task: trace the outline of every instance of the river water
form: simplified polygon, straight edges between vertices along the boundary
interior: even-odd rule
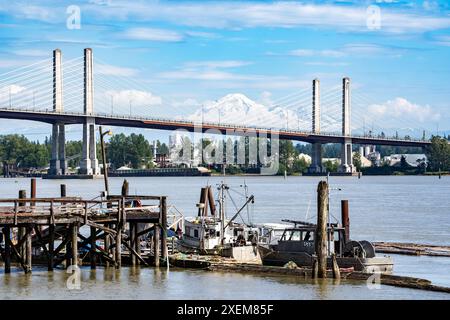
[[[373,288],[364,282],[342,281],[338,284],[331,280],[319,282],[289,277],[251,275],[185,270],[155,270],[151,268],[123,268],[119,271],[99,269],[95,271],[83,267],[81,271],[81,290],[68,290],[66,283],[68,275],[63,269],[52,273],[35,266],[31,275],[25,275],[18,270],[7,276],[0,269],[0,299],[87,299],[91,298],[120,299],[350,299],[450,299],[450,295],[446,294],[385,286]],[[330,213],[338,219],[340,215],[340,200],[349,199],[352,238],[358,240],[412,242],[430,244],[450,245],[450,177],[385,176],[381,177],[330,177]],[[245,191],[244,184],[248,186],[248,194],[255,195],[255,202],[248,211],[242,212],[242,218],[256,223],[267,222],[279,222],[283,219],[315,220],[317,182],[322,178],[314,177],[266,177],[260,176],[242,177],[225,177],[225,181],[230,187],[230,194],[238,206],[243,203]],[[209,184],[215,187],[224,177],[147,177],[143,178],[129,178],[131,194],[167,195],[169,205],[173,205],[186,216],[195,216],[201,187]],[[394,273],[425,278],[436,284],[450,286],[450,258],[400,256],[394,255]],[[96,197],[103,188],[103,180],[38,180],[38,197],[58,196],[60,183],[66,183],[68,196],[81,196],[88,199]],[[0,179],[0,190],[3,197],[16,197],[19,189],[29,190],[30,179],[20,178],[16,179]],[[110,188],[113,193],[119,193],[123,179],[110,178]],[[232,202],[228,201],[228,215],[235,211]]]

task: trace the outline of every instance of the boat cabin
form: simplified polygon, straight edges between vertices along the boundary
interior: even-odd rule
[[[316,226],[296,226],[294,227],[286,228],[278,242],[275,246],[276,250],[290,252],[304,252],[313,255],[315,252],[315,240]],[[329,224],[328,231],[328,254],[334,253],[338,256],[343,255],[345,244],[345,229],[335,224]]]

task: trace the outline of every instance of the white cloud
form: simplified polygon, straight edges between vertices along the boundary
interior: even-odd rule
[[[336,50],[320,50],[300,49],[296,49],[298,50],[293,50],[289,52],[289,55],[295,56],[306,57],[331,57],[335,58],[344,56],[345,54],[344,52]]]
[[[221,61],[197,61],[189,62],[185,64],[186,67],[195,68],[201,67],[208,68],[232,68],[244,66],[249,65],[252,63],[250,62],[245,61],[227,60],[223,60]]]
[[[103,96],[106,101],[110,101],[112,95],[113,99],[114,106],[127,107],[131,104],[132,108],[136,107],[141,108],[161,105],[162,101],[161,97],[155,95],[150,92],[146,91],[132,90],[124,90],[118,91],[114,90],[110,90],[102,93]]]
[[[134,75],[138,74],[138,70],[130,68],[116,66],[112,65],[96,63],[95,65],[95,69],[94,69],[96,73],[105,75],[122,76],[127,77],[132,76],[136,76]]]
[[[20,49],[22,50],[18,50],[14,51],[14,54],[22,56],[37,57],[49,57],[51,53],[50,51],[37,49]]]
[[[391,47],[368,43],[351,43],[346,45],[339,49],[324,49],[320,50],[304,49],[298,49],[289,51],[288,55],[292,56],[303,57],[326,58],[341,58],[351,56],[360,56],[364,57],[368,56],[381,55],[395,57],[401,56],[401,54],[409,49],[405,48],[395,47]],[[276,55],[278,54],[268,52],[268,55]]]
[[[368,107],[368,112],[373,116],[378,119],[395,120],[403,120],[407,119],[422,122],[434,122],[440,120],[440,114],[436,112],[428,105],[422,106],[411,102],[404,98],[399,97],[392,100],[390,100],[382,104],[373,104]]]
[[[290,1],[265,3],[239,2],[180,2],[170,3],[157,1],[148,3],[137,2],[133,3],[122,1],[116,1],[106,10],[92,5],[88,9],[95,11],[97,16],[112,17],[125,20],[134,19],[138,21],[167,21],[174,24],[194,27],[235,29],[257,27],[296,27],[301,26],[335,28],[360,32],[367,32],[367,7],[359,5],[350,6],[322,4],[307,4]],[[448,28],[450,24],[450,18],[443,16],[432,16],[417,10],[403,11],[397,10],[383,6],[381,14],[381,32],[406,33],[424,32]]]
[[[170,42],[179,42],[183,40],[183,35],[177,32],[169,30],[153,28],[132,28],[125,31],[122,35],[128,39],[149,41]]]
[[[14,95],[15,95],[26,90],[26,88],[18,85],[12,84],[14,85],[9,85],[1,87],[0,90],[0,105],[5,106],[9,105],[9,100],[10,94],[13,99],[15,98]]]

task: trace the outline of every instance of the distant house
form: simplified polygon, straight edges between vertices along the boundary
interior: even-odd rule
[[[407,164],[412,167],[417,167],[421,164],[423,163],[427,164],[428,160],[425,154],[392,154],[394,155],[387,156],[383,158],[383,162],[389,165],[390,166],[400,166],[401,164],[401,158],[404,157],[406,161]]]

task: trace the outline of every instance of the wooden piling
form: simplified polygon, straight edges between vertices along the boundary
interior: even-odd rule
[[[74,223],[73,223],[71,227],[71,239],[72,259],[71,263],[73,266],[77,266],[78,264],[78,224]]]
[[[90,265],[91,269],[96,269],[96,258],[97,260],[96,253],[96,228],[91,226],[90,229]]]
[[[25,237],[26,231],[26,227],[24,227],[22,226],[18,228],[17,238],[17,242],[18,242]],[[18,250],[21,256],[26,256],[26,244],[24,241],[23,243],[19,248]],[[18,197],[20,199],[25,199],[26,197],[26,190],[19,190]],[[21,212],[20,207],[24,207],[26,204],[26,202],[19,202],[18,205],[19,209],[18,212]]]
[[[30,185],[30,197],[34,199],[35,197],[36,199],[36,193],[37,195],[36,190],[37,192],[36,185],[36,178],[31,178]],[[33,202],[30,203],[31,206],[35,206],[35,203]]]
[[[340,279],[340,270],[337,261],[336,256],[333,252],[332,257],[332,264],[333,278],[336,279]]]
[[[137,223],[135,223],[134,232],[134,249],[140,256],[141,254],[140,238],[139,233],[139,227],[138,229],[139,224]],[[139,265],[140,262],[139,259],[135,262]]]
[[[349,217],[348,200],[341,200],[341,220],[342,226],[345,230],[344,232],[345,238],[345,242],[348,242],[350,239],[350,221]]]
[[[4,242],[4,251],[5,249],[4,256],[4,272],[6,273],[10,273],[11,271],[11,254],[10,237],[11,235],[10,231],[10,227],[5,227],[3,228]]]
[[[63,198],[67,196],[66,190],[66,186],[65,184],[61,184],[60,187],[60,196]]]
[[[130,222],[129,225],[129,230],[130,246],[133,248],[135,248],[135,244],[136,238],[135,240],[136,233],[135,231],[136,227],[136,223]],[[136,265],[136,256],[130,252],[131,263],[133,267],[134,266]]]
[[[122,243],[121,242],[122,239],[121,232],[122,234],[120,224],[117,224],[116,242],[115,245],[115,254],[116,268],[120,268],[121,266],[121,247]]]
[[[104,249],[108,256],[110,253],[110,244],[111,246],[110,239],[110,235],[108,233],[104,232]],[[105,259],[105,266],[107,269],[110,265],[110,264],[109,260]],[[105,225],[108,227],[109,227],[109,224]]]
[[[49,227],[48,232],[49,230],[49,237],[48,252],[49,256],[48,257],[48,271],[53,271],[54,255],[54,250],[55,230],[55,226],[51,224]]]
[[[315,249],[317,257],[318,263],[318,278],[326,278],[327,256],[327,234],[328,212],[328,185],[326,181],[320,181],[318,185],[317,194],[318,192],[317,207],[317,222],[315,238]]]
[[[25,258],[26,269],[25,272],[28,273],[32,271],[32,235],[31,237],[33,227],[27,227],[26,233],[25,250],[26,253]]]
[[[166,198],[164,195],[162,198],[161,196],[161,200],[160,207],[161,205],[160,216],[160,222],[162,229],[161,250],[161,256],[163,261],[166,261],[167,256],[168,252],[167,245],[167,207]]]
[[[158,224],[154,224],[154,265],[155,267],[159,267],[160,263],[160,240],[159,242],[160,234],[160,228]]]
[[[121,195],[124,196],[128,196],[129,192],[129,184],[127,180],[125,178],[122,185]]]

